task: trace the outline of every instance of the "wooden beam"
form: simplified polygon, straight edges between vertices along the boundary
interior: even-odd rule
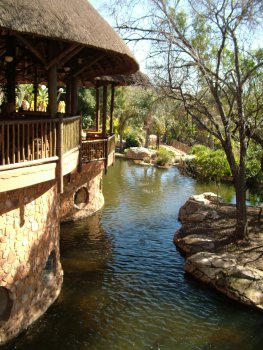
[[[73,57],[79,53],[83,48],[82,46],[78,46],[78,47],[68,54],[65,58],[60,61],[59,66],[63,66],[66,63]]]
[[[103,57],[104,57],[104,53],[103,55],[100,55],[95,58],[90,62],[84,66],[72,75],[76,77],[83,72],[96,63]]]
[[[46,60],[41,54],[29,41],[19,34],[18,33],[14,33],[14,34],[18,40],[28,48],[43,64],[46,68],[47,65],[47,61]]]
[[[80,44],[73,44],[67,48],[62,50],[57,56],[53,57],[49,63],[47,64],[46,69],[53,68],[51,67],[56,66],[60,65],[61,60],[67,58],[67,57],[71,52],[77,48],[78,48],[78,52],[80,50],[79,45]]]

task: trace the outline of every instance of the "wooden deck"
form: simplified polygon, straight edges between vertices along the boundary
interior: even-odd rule
[[[85,138],[83,140],[83,132],[81,128],[81,117],[77,116],[64,118],[61,116],[55,119],[45,118],[27,118],[20,118],[0,120],[0,178],[4,179],[8,178],[7,172],[17,170],[21,176],[21,169],[26,168],[29,173],[29,167],[34,167],[44,165],[47,169],[49,164],[56,164],[56,172],[55,177],[60,179],[61,184],[64,175],[71,172],[83,163],[98,161],[104,161],[106,171],[108,164],[108,157],[113,154],[115,147],[115,140],[114,135],[105,137],[100,133],[89,133],[86,129]],[[52,167],[52,175],[50,174],[49,178],[54,176],[54,167]],[[4,188],[0,188],[1,193]]]

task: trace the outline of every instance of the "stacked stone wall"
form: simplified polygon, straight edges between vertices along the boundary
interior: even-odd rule
[[[75,171],[68,175],[64,176],[64,192],[60,198],[60,219],[62,222],[80,219],[91,215],[100,209],[101,209],[104,204],[104,197],[102,191],[102,179],[104,167],[104,161],[98,161],[90,163],[83,164],[80,172]]]
[[[0,345],[12,338],[46,311],[59,294],[62,282],[62,271],[59,253],[59,206],[56,182],[47,182],[13,191],[1,193],[0,200],[0,313]]]

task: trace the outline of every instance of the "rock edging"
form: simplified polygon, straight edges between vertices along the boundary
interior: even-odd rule
[[[174,237],[174,241],[179,250],[186,255],[185,271],[189,273],[201,281],[213,287],[227,296],[232,299],[260,310],[263,310],[263,247],[262,242],[263,226],[258,220],[258,208],[252,207],[248,208],[249,225],[250,229],[249,240],[247,244],[237,244],[233,242],[233,235],[235,223],[235,206],[226,204],[213,193],[204,193],[204,194],[190,197],[188,201],[182,206],[179,212],[179,219],[182,223],[182,227],[177,231]]]

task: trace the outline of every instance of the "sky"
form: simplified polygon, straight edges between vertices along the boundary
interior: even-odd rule
[[[131,43],[127,44],[134,55],[136,59],[140,66],[140,70],[144,73],[146,73],[146,58],[148,51],[147,45],[144,41],[144,43],[139,43],[135,46]],[[114,27],[114,23],[113,19],[108,16],[105,10],[104,3],[105,5],[105,0],[89,0],[89,1],[92,5],[104,18],[112,27]]]
[[[150,49],[149,45],[151,45],[145,41],[140,43],[140,42],[136,44],[136,46],[132,43],[127,44],[134,55],[136,59],[140,66],[140,70],[145,73],[147,73],[146,65],[146,61],[147,53],[148,53]],[[88,0],[108,22],[113,28],[114,26],[114,20],[108,15],[106,10],[105,7],[105,3],[109,5],[110,1],[102,0]],[[254,37],[252,42],[252,46],[255,50],[256,49],[260,47],[262,48],[263,46],[263,30],[262,26],[260,31],[259,29],[257,33],[254,33]],[[140,4],[139,6],[139,11],[141,11]]]

